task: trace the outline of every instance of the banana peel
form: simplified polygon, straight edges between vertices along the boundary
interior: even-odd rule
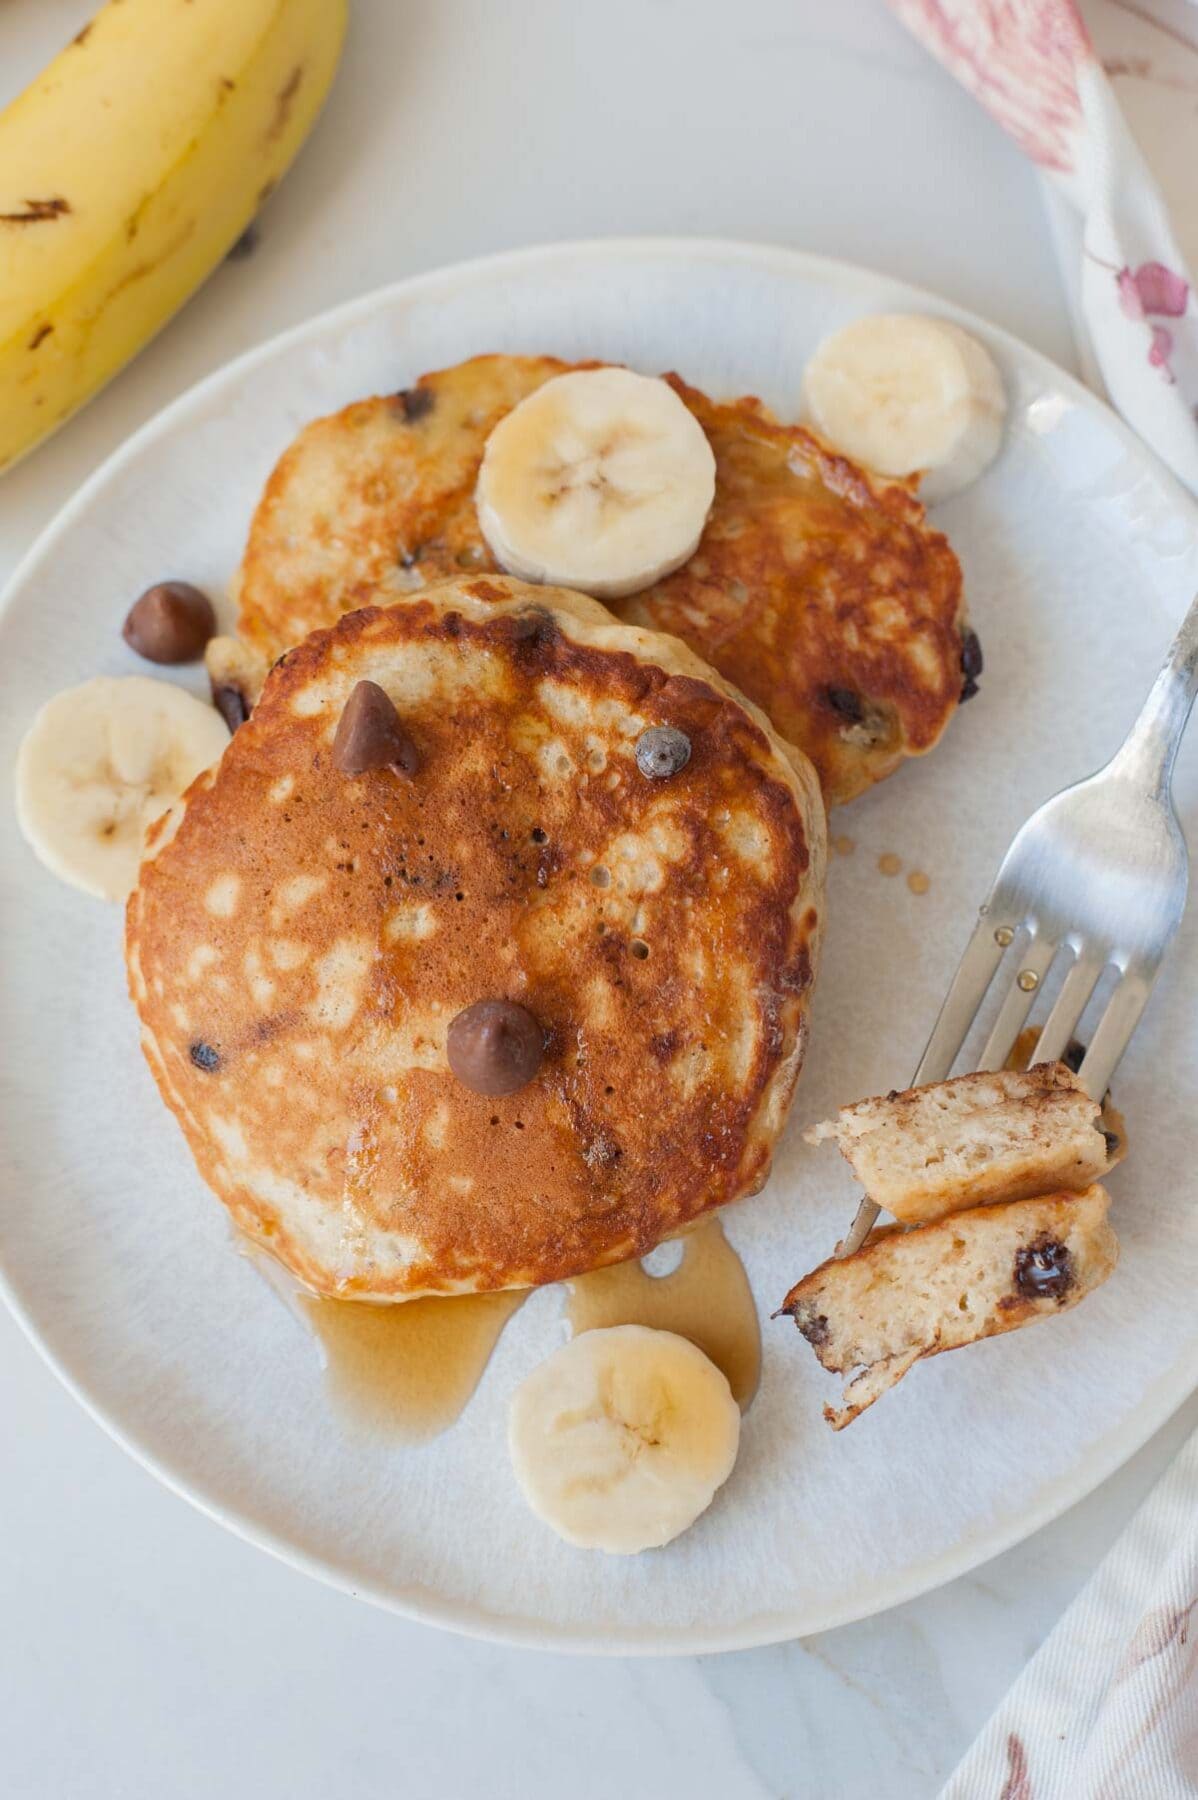
[[[228,252],[292,161],[320,110],[338,64],[346,26],[348,0],[111,0],[0,117],[0,470],[16,461],[68,418],[152,337]]]

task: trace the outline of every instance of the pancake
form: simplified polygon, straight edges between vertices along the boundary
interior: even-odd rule
[[[278,665],[221,760],[156,828],[127,915],[128,974],[149,1064],[206,1180],[242,1228],[317,1293],[382,1299],[538,1285],[641,1254],[703,1213],[761,1186],[799,1074],[823,909],[825,818],[811,765],[679,642],[617,623],[594,600],[494,577],[459,577],[395,607],[360,610],[306,639]],[[543,1061],[525,1087],[498,1099],[472,1091],[448,1067],[447,1032],[455,1016],[484,998],[519,1003],[543,1030]],[[349,777],[332,764],[331,745],[349,696],[364,679],[386,690],[420,759],[411,777],[386,767]],[[643,731],[668,724],[688,736],[690,761],[664,779],[644,775],[635,750]]]
[[[755,398],[716,403],[672,375],[667,378],[704,428],[717,458],[717,494],[697,552],[681,569],[635,597],[612,604],[621,617],[677,635],[766,711],[776,728],[815,762],[828,804],[849,800],[937,742],[960,700],[976,690],[977,643],[965,624],[959,563],[906,484],[875,479],[798,426],[780,425]],[[256,508],[239,577],[240,631],[263,667],[306,634],[355,606],[399,600],[437,577],[497,567],[481,533],[472,497],[485,443],[492,428],[522,398],[571,365],[546,357],[482,356],[428,376],[400,394],[364,400],[307,426],[280,459]]]

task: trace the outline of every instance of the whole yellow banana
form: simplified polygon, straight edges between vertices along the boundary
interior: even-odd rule
[[[331,83],[344,37],[348,0],[111,0],[0,118],[0,470],[61,423],[137,352],[224,256],[289,164],[309,130]]]

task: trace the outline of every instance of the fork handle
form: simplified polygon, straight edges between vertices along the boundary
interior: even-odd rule
[[[1111,771],[1123,775],[1150,794],[1164,797],[1168,793],[1176,754],[1198,690],[1198,597],[1193,600],[1165,661],[1128,736],[1110,764]]]

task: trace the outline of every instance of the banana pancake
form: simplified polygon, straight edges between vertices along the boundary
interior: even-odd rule
[[[666,378],[702,426],[716,456],[716,495],[698,551],[678,570],[612,608],[628,621],[672,632],[765,709],[776,729],[815,762],[828,804],[847,801],[936,743],[960,700],[975,691],[981,656],[965,621],[959,563],[944,536],[932,530],[908,485],[872,477],[800,426],[782,425],[754,398],[717,403],[672,375]],[[426,376],[402,393],[360,401],[306,427],[280,459],[256,508],[239,577],[241,652],[218,639],[210,657],[215,685],[241,688],[248,701],[272,658],[347,609],[401,599],[439,576],[497,568],[480,528],[473,495],[487,437],[505,414],[550,378],[574,366],[552,358],[491,355]]]
[[[205,1178],[241,1227],[317,1292],[381,1299],[537,1285],[643,1253],[700,1214],[762,1185],[802,1062],[808,999],[822,926],[825,829],[813,768],[775,734],[765,718],[677,641],[619,623],[592,599],[497,577],[457,577],[398,606],[360,610],[308,638],[279,663],[224,754],[155,829],[127,915],[127,970],[149,1064]]]

